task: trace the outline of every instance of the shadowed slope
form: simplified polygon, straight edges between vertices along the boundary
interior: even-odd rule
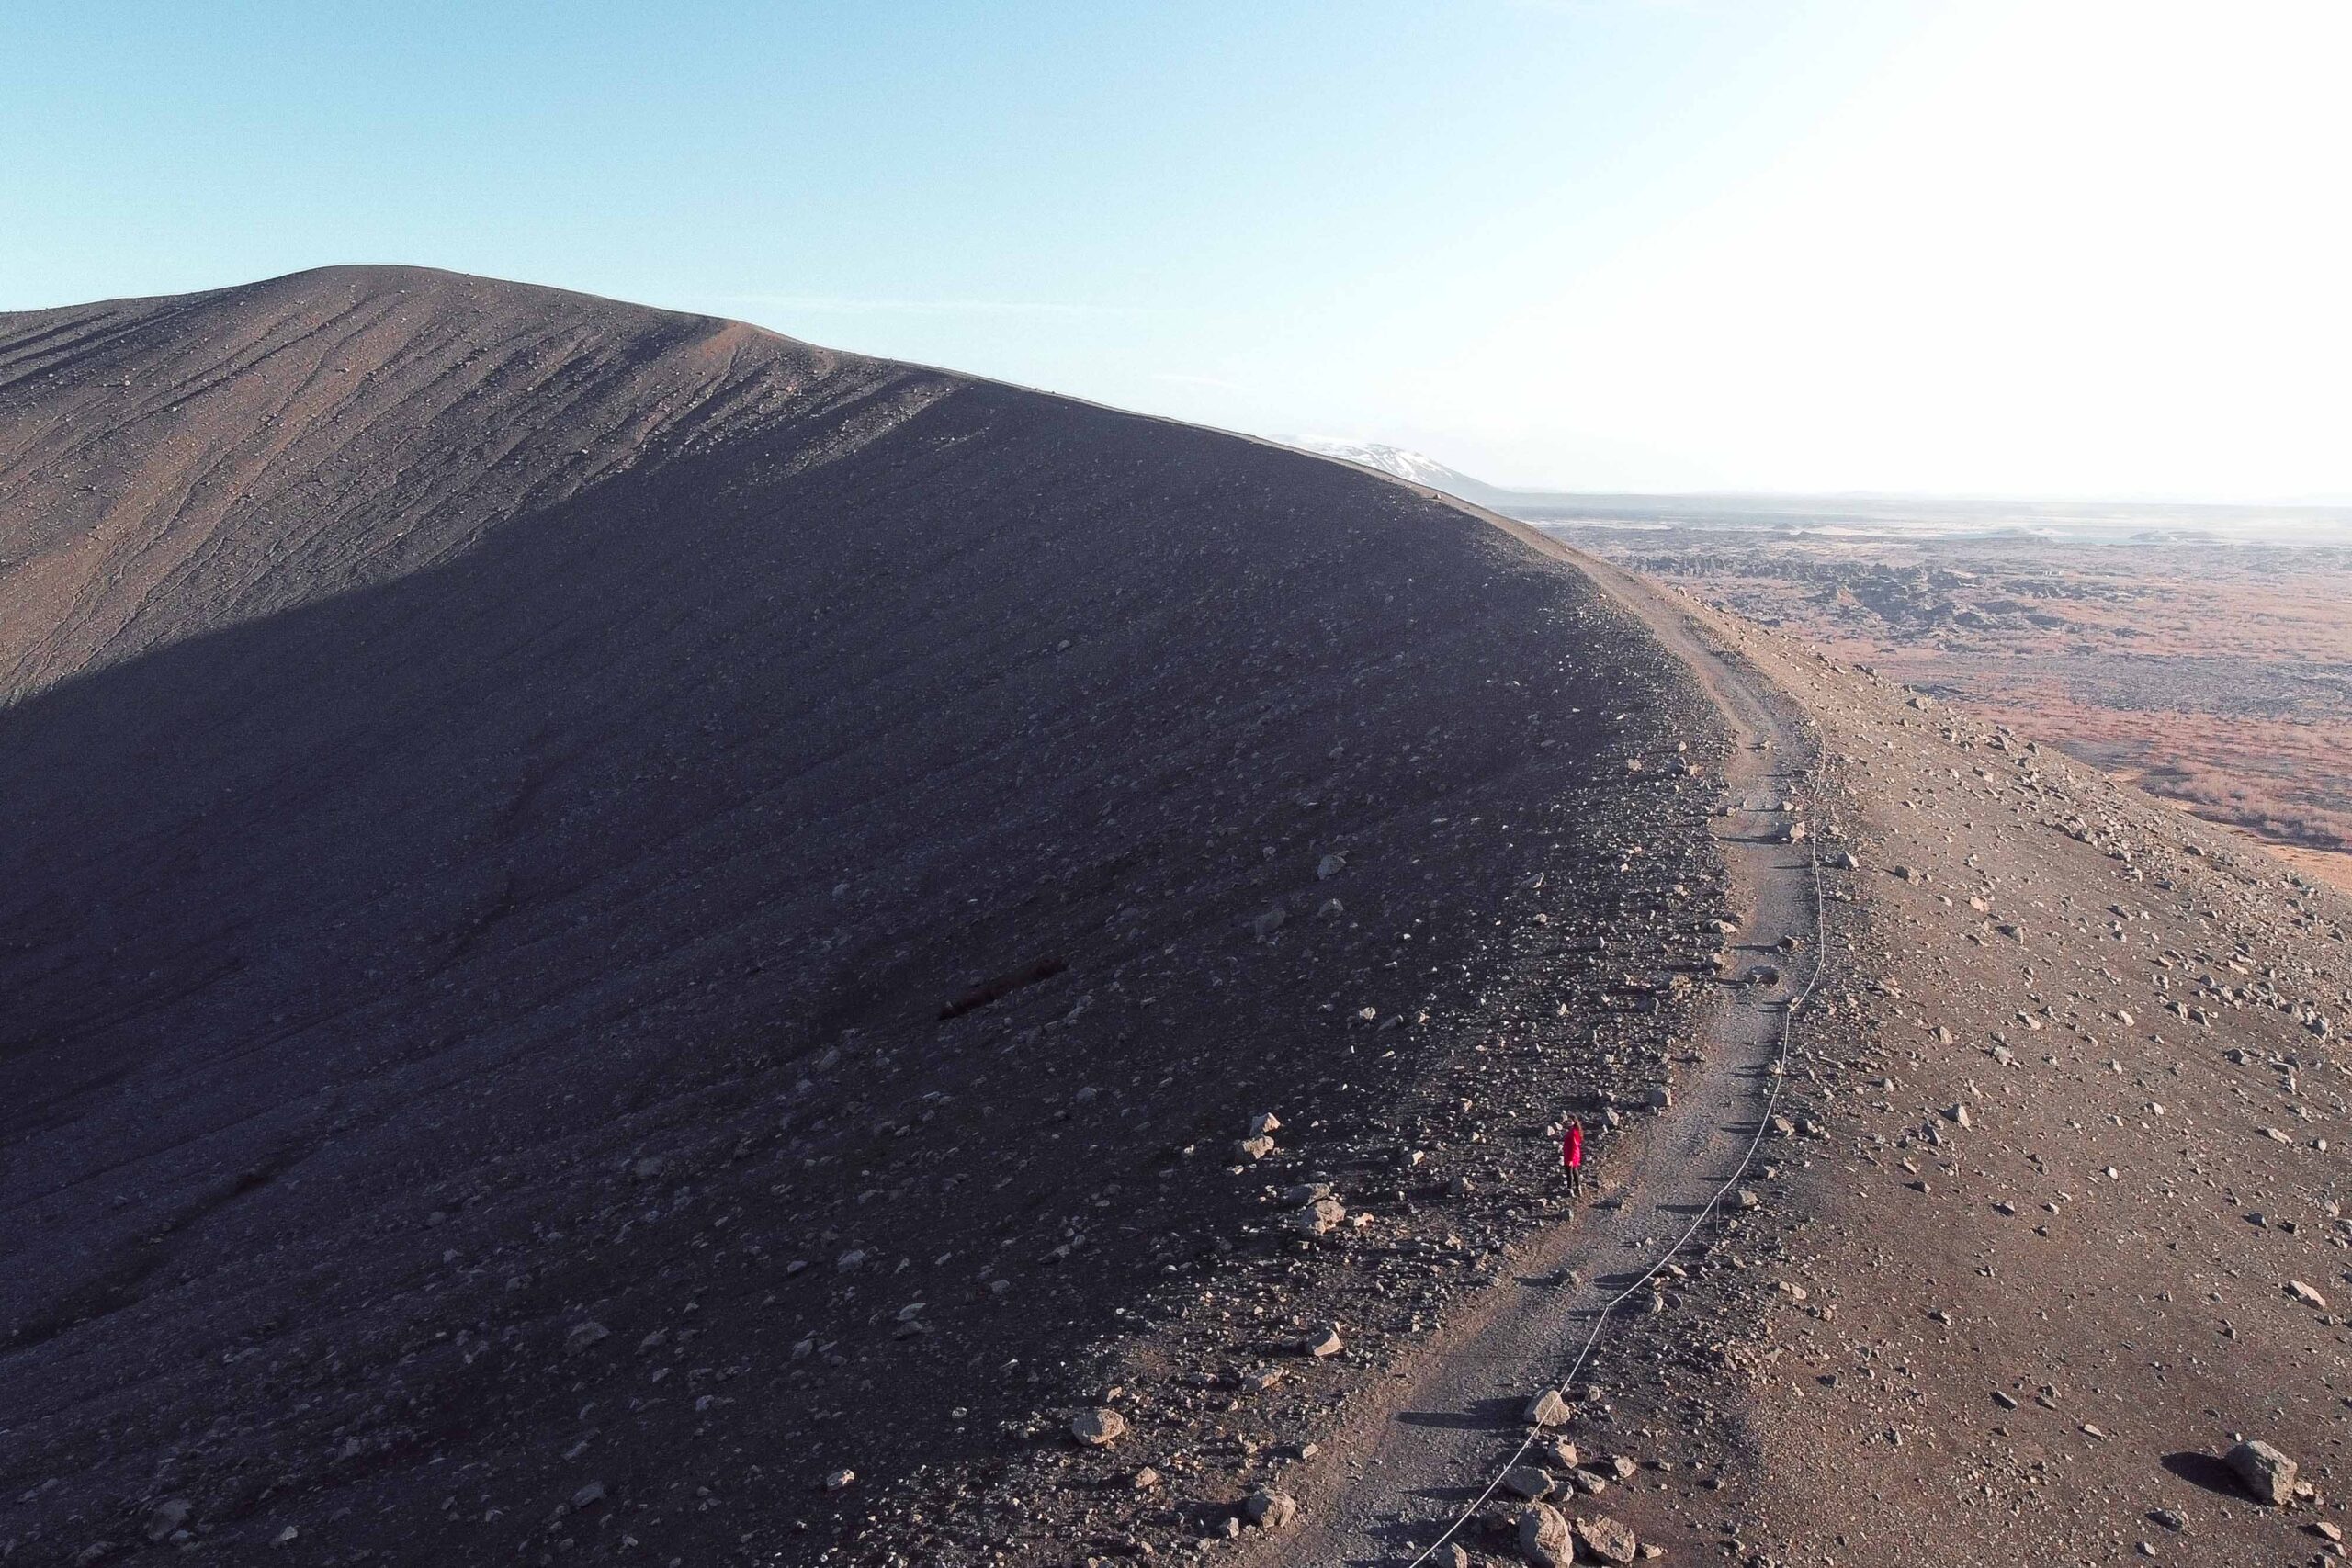
[[[9,1525],[45,1552],[132,1538],[153,1501],[179,1495],[241,1552],[294,1522],[321,1551],[389,1550],[397,1561],[501,1561],[616,1519],[665,1552],[788,1540],[821,1472],[845,1462],[872,1477],[990,1451],[1000,1422],[1068,1393],[1053,1371],[1150,1280],[1206,1267],[1256,1201],[1210,1168],[1261,1100],[1360,1115],[1415,1069],[1413,1030],[1356,1055],[1355,1012],[1468,1028],[1505,1009],[1574,1040],[1558,976],[1487,916],[1532,868],[1595,892],[1544,940],[1662,949],[1665,918],[1602,893],[1627,844],[1647,841],[1664,876],[1679,805],[1626,788],[1624,757],[1699,722],[1667,659],[1580,576],[1453,509],[1313,457],[941,374],[830,355],[741,328],[438,274],[341,270],[201,297],[16,317],[5,323],[0,598],[19,698],[0,715],[0,1490],[53,1487]],[[593,1479],[612,1510],[576,1523],[560,1504]],[[1034,977],[945,1022],[942,1011],[994,979]]]

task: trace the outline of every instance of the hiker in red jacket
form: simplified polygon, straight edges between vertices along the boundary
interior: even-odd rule
[[[1571,1197],[1580,1195],[1582,1185],[1582,1169],[1584,1155],[1584,1134],[1579,1122],[1571,1121],[1566,1127],[1562,1145],[1563,1166],[1566,1173],[1568,1190]]]

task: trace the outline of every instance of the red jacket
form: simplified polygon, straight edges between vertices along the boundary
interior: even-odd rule
[[[1572,1122],[1567,1129],[1562,1145],[1563,1167],[1574,1170],[1581,1166],[1583,1156],[1583,1134],[1580,1124]]]

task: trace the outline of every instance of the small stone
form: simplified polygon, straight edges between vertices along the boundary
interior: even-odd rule
[[[1530,1501],[1539,1500],[1550,1495],[1554,1488],[1552,1477],[1543,1469],[1530,1465],[1519,1465],[1508,1470],[1501,1478],[1500,1485],[1512,1495]]]
[[[1343,1344],[1336,1325],[1324,1325],[1309,1332],[1300,1342],[1300,1348],[1305,1354],[1315,1359],[1326,1359],[1341,1353]]]
[[[1080,1443],[1091,1447],[1106,1447],[1117,1440],[1126,1430],[1127,1424],[1120,1412],[1107,1407],[1096,1407],[1073,1417],[1069,1429]]]
[[[2303,1305],[2318,1310],[2325,1311],[2328,1306],[2327,1299],[2313,1287],[2301,1280],[2290,1280],[2284,1286],[2284,1292]]]
[[[1161,1476],[1153,1467],[1146,1466],[1136,1471],[1131,1480],[1132,1486],[1138,1491],[1147,1491],[1154,1489],[1160,1483]]]
[[[1263,1112],[1251,1117],[1246,1128],[1249,1136],[1267,1136],[1280,1130],[1283,1124],[1272,1112]]]
[[[1345,1208],[1334,1199],[1325,1197],[1317,1199],[1287,1217],[1286,1223],[1311,1235],[1323,1235],[1339,1226],[1345,1218]]]
[[[1517,1543],[1521,1555],[1532,1568],[1571,1568],[1575,1549],[1566,1521],[1556,1509],[1539,1500],[1529,1505],[1518,1517]]]
[[[592,1481],[576,1490],[571,1498],[571,1506],[576,1510],[584,1509],[604,1500],[607,1491],[601,1482]]]
[[[2224,1457],[2224,1462],[2236,1473],[2256,1500],[2273,1506],[2284,1506],[2293,1497],[2299,1464],[2269,1443],[2256,1439],[2238,1443]]]
[[[150,1541],[162,1541],[185,1527],[192,1513],[192,1505],[185,1499],[174,1498],[161,1503],[150,1511],[144,1527],[146,1537]]]
[[[844,1490],[855,1482],[856,1474],[852,1469],[842,1468],[831,1472],[824,1478],[823,1486],[827,1491],[837,1492]]]
[[[1522,1418],[1527,1424],[1545,1427],[1559,1427],[1566,1425],[1572,1417],[1572,1408],[1556,1390],[1545,1390],[1532,1398],[1524,1408]]]
[[[609,1337],[610,1331],[600,1323],[591,1320],[576,1325],[566,1336],[565,1348],[568,1353],[577,1354]]]
[[[1633,1530],[1606,1515],[1592,1515],[1576,1520],[1572,1528],[1578,1547],[1577,1557],[1589,1556],[1600,1562],[1614,1564],[1629,1564],[1636,1559],[1637,1544]]]
[[[1242,1515],[1253,1525],[1269,1531],[1278,1530],[1288,1527],[1296,1519],[1298,1511],[1295,1500],[1284,1492],[1261,1487],[1250,1495],[1241,1505]]]
[[[1246,1161],[1254,1161],[1264,1158],[1274,1151],[1275,1145],[1273,1138],[1262,1135],[1255,1135],[1239,1141],[1237,1146],[1237,1154]]]

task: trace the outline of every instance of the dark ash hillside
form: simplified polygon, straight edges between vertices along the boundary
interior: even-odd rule
[[[418,270],[338,269],[211,294],[0,317],[0,1488],[12,1562],[116,1561],[186,1549],[236,1562],[281,1539],[287,1562],[540,1561],[568,1545],[651,1561],[806,1561],[865,1528],[859,1500],[915,1471],[978,1477],[1034,1447],[1030,1418],[1080,1396],[1084,1359],[1152,1287],[1218,1280],[1261,1200],[1226,1170],[1245,1116],[1268,1108],[1363,1130],[1417,1090],[1435,1056],[1496,1032],[1573,1045],[1693,946],[1667,884],[1702,903],[1712,868],[1670,761],[1716,733],[1672,660],[1579,573],[1453,507],[1314,457],[935,372],[829,353],[740,326]],[[1601,1093],[1600,1066],[1554,1061],[1544,1092]],[[1542,873],[1547,923],[1500,917]]]

